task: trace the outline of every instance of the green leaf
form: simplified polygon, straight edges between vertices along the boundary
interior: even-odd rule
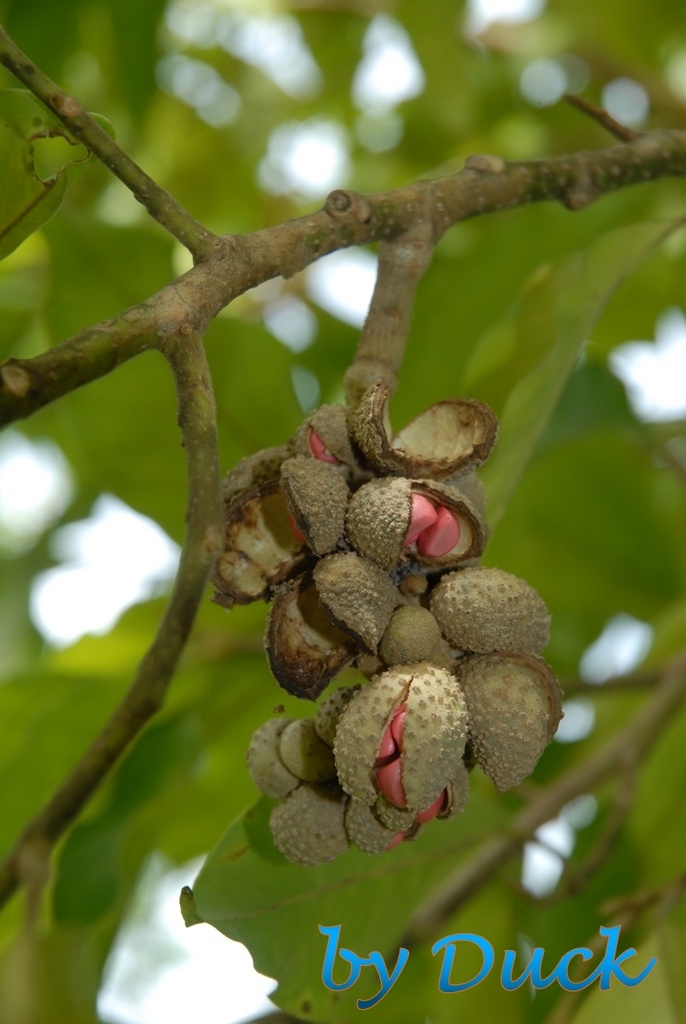
[[[59,120],[28,91],[10,89],[0,91],[0,179],[3,183],[0,195],[0,259],[4,258],[56,213],[68,188],[80,177],[93,160],[89,153],[67,162],[54,174],[43,179],[37,171],[34,145],[37,140],[58,137],[75,146],[79,145]],[[113,135],[111,125],[105,119],[97,116],[98,123]]]
[[[623,1024],[643,1024],[647,1020],[653,1020],[662,1024],[682,1024],[686,994],[683,967],[686,956],[686,932],[670,924],[664,924],[650,934],[624,966],[629,976],[636,976],[654,956],[658,961],[646,978],[635,987],[623,986],[613,979],[608,992],[595,988],[572,1019],[572,1024],[605,1024],[609,1020],[622,1020]]]
[[[482,475],[489,495],[489,523],[496,526],[531,456],[596,321],[614,291],[666,237],[683,226],[682,220],[670,224],[650,222],[619,229],[596,240],[584,251],[572,253],[539,270],[532,276],[512,312],[481,339],[464,374],[463,389],[492,405],[501,418],[498,444]]]
[[[318,925],[342,925],[341,944],[362,956],[378,949],[392,967],[412,910],[466,856],[471,856],[488,826],[505,819],[503,804],[484,796],[475,786],[468,811],[457,820],[432,826],[415,842],[374,858],[352,848],[335,862],[311,868],[290,863],[275,849],[268,824],[273,802],[263,799],[232,826],[208,858],[193,886],[194,912],[228,936],[246,943],[259,971],[280,981],[274,1002],[304,1019],[346,1022],[357,1012],[356,1001],[372,996],[380,987],[372,971],[363,971],[359,983],[344,993],[331,993],[320,978],[326,944]],[[401,977],[390,995],[375,1007],[375,1020],[379,1020],[422,1019],[422,998],[411,1012],[407,1005],[418,993]],[[298,956],[293,956],[293,944],[297,942]]]

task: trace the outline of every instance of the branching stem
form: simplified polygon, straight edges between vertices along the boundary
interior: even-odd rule
[[[140,664],[132,686],[101,732],[54,795],[27,827],[0,868],[0,906],[8,900],[20,884],[26,883],[31,904],[36,904],[37,892],[47,880],[47,862],[53,847],[82,809],[110,769],[164,702],[168,686],[188,637],[212,567],[223,543],[219,490],[220,480],[213,392],[201,337],[190,329],[167,339],[164,349],[174,375],[178,399],[179,417],[188,469],[187,532],[171,597],[155,638]]]

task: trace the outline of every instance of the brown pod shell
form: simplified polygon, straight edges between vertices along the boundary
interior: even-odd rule
[[[395,709],[404,701],[409,684],[408,677],[394,672],[386,672],[361,689],[350,701],[340,716],[334,746],[338,778],[343,789],[356,799],[372,806],[379,794],[374,779],[374,770],[383,733],[390,722]]]
[[[350,492],[345,480],[332,465],[305,456],[296,456],[285,461],[281,468],[281,483],[289,509],[298,527],[305,536],[308,546],[318,555],[328,554],[336,548],[344,533],[345,517]]]
[[[347,835],[351,843],[366,853],[375,854],[386,851],[399,830],[393,830],[385,826],[375,815],[371,807],[366,804],[352,798],[348,802],[345,817],[345,826]]]
[[[310,784],[304,782],[273,809],[270,819],[270,827],[277,849],[290,861],[308,866],[314,866],[332,861],[346,851],[350,845],[345,828],[345,812],[348,799],[336,783]]]
[[[436,481],[423,479],[409,481],[412,491],[428,499],[435,507],[443,506],[455,516],[460,527],[459,539],[452,550],[441,556],[424,556],[414,544],[404,549],[403,559],[409,560],[427,568],[436,569],[450,568],[468,560],[478,558],[483,552],[487,537],[486,525],[477,508],[456,487]]]
[[[331,748],[333,748],[338,721],[342,712],[352,698],[360,690],[360,684],[342,687],[329,694],[319,707],[314,718],[314,727],[318,736]]]
[[[216,590],[213,601],[229,608],[236,604],[246,604],[270,596],[272,589],[293,575],[311,556],[303,544],[297,541],[289,525],[286,501],[277,483],[273,482],[243,492],[233,500],[226,511],[225,546],[215,568],[214,583]]]
[[[433,661],[438,648],[441,643],[441,630],[433,614],[428,610],[419,605],[405,605],[396,609],[393,613],[379,645],[379,653],[384,662],[388,666],[426,661]]]
[[[486,521],[487,501],[487,497],[485,488],[481,480],[477,475],[475,471],[469,471],[443,481],[443,483],[449,485],[469,500],[476,509],[482,520]]]
[[[273,484],[278,482],[282,463],[293,454],[294,449],[292,443],[264,449],[242,459],[229,472],[224,479],[222,485],[222,501],[226,512],[236,497],[246,491],[261,487],[266,484]]]
[[[453,776],[455,766],[461,762],[467,739],[467,707],[462,693],[456,684],[455,678],[449,671],[431,664],[425,663],[415,666],[405,666],[404,670],[396,669],[409,681],[406,699],[407,711],[402,740],[402,781],[408,806],[420,812],[426,809],[436,800]]]
[[[430,476],[436,479],[448,477],[461,470],[482,464],[489,455],[497,436],[498,423],[494,412],[483,403],[469,399],[458,399],[439,402],[414,419],[391,441],[389,425],[388,408],[391,392],[386,384],[378,384],[362,397],[352,424],[352,431],[355,441],[370,463],[379,471],[386,474],[395,473],[410,477]]]
[[[470,727],[470,747],[480,766],[501,792],[518,784],[533,772],[546,746],[553,737],[562,716],[560,687],[550,668],[541,658],[526,652],[504,652],[467,657],[461,660],[456,669],[456,676],[466,698]]]
[[[389,576],[373,563],[352,551],[330,555],[320,560],[315,567],[313,574],[321,602],[334,623],[369,653],[374,653],[399,598],[397,591]]]
[[[346,534],[349,541],[359,553],[388,571],[396,566],[403,551],[404,540],[409,528],[411,508],[411,483],[403,478],[387,477],[373,480],[363,485],[353,494],[349,504],[346,519]]]
[[[255,785],[266,795],[272,798],[283,798],[300,783],[300,778],[288,769],[279,756],[279,739],[286,728],[291,722],[291,718],[274,718],[267,721],[253,733],[246,756],[248,771]]]
[[[287,769],[300,779],[309,782],[326,782],[336,777],[335,763],[332,749],[318,736],[312,719],[300,719],[290,722],[280,735],[278,749],[280,758]]]
[[[353,661],[358,649],[353,641],[333,625],[321,607],[316,588],[310,579],[302,577],[279,591],[269,613],[265,641],[267,656],[272,673],[283,688],[301,698],[316,700],[334,676]]]
[[[452,646],[463,651],[481,653],[503,650],[525,650],[539,654],[549,642],[550,615],[538,593],[525,581],[498,568],[477,566],[464,568],[442,577],[431,594],[430,607],[445,637]]]

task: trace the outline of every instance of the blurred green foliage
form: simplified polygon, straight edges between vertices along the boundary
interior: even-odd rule
[[[268,192],[259,170],[276,128],[314,118],[339,124],[347,145],[348,177],[331,184],[375,192],[456,169],[475,151],[521,160],[610,145],[598,126],[561,103],[536,106],[521,93],[521,74],[536,61],[549,60],[586,80],[586,95],[598,102],[607,83],[625,76],[643,85],[651,105],[644,127],[682,128],[686,109],[686,40],[682,2],[551,0],[531,22],[491,26],[479,40],[462,34],[468,11],[456,0],[314,0],[270,3],[139,0],[0,0],[0,22],[45,72],[114,124],[120,144],[201,221],[220,233],[253,231],[317,208],[325,195]],[[467,393],[490,402],[503,417],[502,443],[485,473],[499,519],[484,560],[530,579],[551,608],[554,629],[547,657],[563,679],[577,675],[580,656],[614,614],[630,613],[656,630],[650,664],[657,668],[684,646],[686,635],[686,425],[639,423],[606,360],[616,346],[630,339],[650,340],[665,308],[685,305],[684,181],[650,183],[611,195],[576,213],[548,204],[494,214],[457,226],[442,239],[418,295],[412,332],[392,415],[398,425],[440,398]],[[29,949],[18,898],[0,919],[2,1024],[84,1024],[95,1020],[94,1001],[110,946],[131,903],[142,868],[154,850],[181,864],[207,851],[256,798],[242,755],[252,731],[281,703],[295,717],[310,712],[277,690],[260,651],[264,608],[223,611],[206,601],[166,707],[119,765],[59,848],[41,935]],[[73,471],[74,500],[28,551],[5,551],[0,573],[0,648],[8,673],[0,682],[0,850],[4,853],[108,717],[131,678],[161,615],[160,598],[134,608],[105,636],[84,638],[64,651],[47,648],[28,615],[31,579],[55,563],[50,531],[85,516],[100,493],[110,492],[182,541],[186,473],[179,445],[172,383],[163,360],[148,354],[19,424],[26,437],[56,441]],[[246,918],[238,928],[263,971],[285,970],[278,1002],[305,1019],[347,1021],[357,1014],[347,996],[337,1004],[320,980],[324,944],[315,923],[342,923],[345,943],[362,954],[396,942],[414,904],[468,852],[471,838],[501,825],[518,805],[517,795],[497,796],[482,778],[462,819],[431,830],[388,862],[350,853],[327,874],[278,863],[265,875],[264,805],[239,821],[224,842],[232,847],[258,836],[234,880],[240,898],[269,901],[267,885],[307,894],[303,903]],[[187,266],[177,247],[102,167],[93,166],[67,191],[58,214],[0,264],[0,357],[28,357],[146,297]],[[302,415],[293,385],[293,369],[307,370],[318,382],[322,401],[337,401],[358,332],[315,305],[305,274],[244,296],[216,319],[206,338],[217,395],[222,466],[292,435]],[[498,952],[528,940],[556,957],[597,933],[606,900],[667,882],[684,869],[680,822],[684,721],[678,721],[644,768],[629,821],[600,871],[581,892],[549,905],[531,900],[518,889],[519,864],[484,889],[445,929],[485,934]],[[623,938],[645,958],[658,954],[661,968],[643,987],[575,997],[567,1021],[590,1024],[614,1011],[626,1021],[676,1022],[683,1013],[684,901],[660,915],[645,914]],[[375,1009],[376,1019],[440,1022],[485,1017],[520,1022],[546,1021],[560,991],[505,993],[493,979],[457,998],[437,992],[437,966],[426,949],[417,950],[395,991]],[[371,26],[385,17],[405,30],[425,75],[423,91],[393,108],[360,111],[351,90]],[[289,94],[235,44],[236,33],[249,19],[282,19],[319,72]],[[610,736],[644,697],[598,695],[596,729],[583,743],[552,746],[534,778],[541,785]],[[264,326],[271,303],[288,296],[308,305],[318,329],[312,345],[293,353]],[[602,792],[595,820],[579,833],[575,859],[601,840],[611,808],[611,792]],[[345,882],[319,894],[318,872]],[[17,85],[0,69],[0,89]],[[25,1015],[26,992],[40,1000]]]

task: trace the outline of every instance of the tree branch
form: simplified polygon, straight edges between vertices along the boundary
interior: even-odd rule
[[[218,242],[218,238],[192,217],[172,196],[145,173],[89,115],[77,99],[65,92],[30,61],[0,24],[0,62],[61,120],[70,133],[79,140],[129,188],[133,195],[160,224],[189,250],[197,261],[211,254]]]
[[[155,638],[139,666],[134,682],[118,708],[62,785],[25,830],[0,868],[0,905],[5,903],[21,883],[28,884],[32,904],[47,877],[47,862],[52,849],[112,767],[149,720],[163,705],[166,693],[189,634],[210,572],[224,542],[220,498],[220,477],[214,399],[201,336],[189,328],[167,339],[163,349],[174,375],[178,399],[178,414],[188,466],[187,532],[171,597]]]
[[[391,241],[405,235],[410,248],[420,239],[435,243],[447,229],[466,219],[532,202],[557,201],[576,211],[606,193],[651,180],[686,175],[686,132],[659,132],[644,135],[630,143],[603,150],[529,162],[508,162],[482,154],[468,158],[464,170],[448,177],[424,181],[388,192],[366,195],[339,190],[331,193],[320,211],[272,227],[219,240],[213,254],[151,298],[114,319],[102,322],[32,360],[9,360],[0,367],[0,426],[32,413],[54,399],[105,374],[122,361],[159,344],[161,340],[187,322],[202,333],[211,319],[237,296],[276,276],[291,277],[324,255],[349,246]]]
[[[627,726],[584,762],[573,767],[528,802],[513,819],[507,831],[489,837],[468,861],[460,866],[414,914],[401,944],[408,947],[428,939],[439,931],[443,923],[497,874],[499,870],[520,852],[522,846],[541,825],[555,817],[564,806],[575,797],[592,791],[612,775],[623,769],[629,757],[637,765],[672,722],[686,700],[686,655],[682,654],[666,667],[654,694]]]

